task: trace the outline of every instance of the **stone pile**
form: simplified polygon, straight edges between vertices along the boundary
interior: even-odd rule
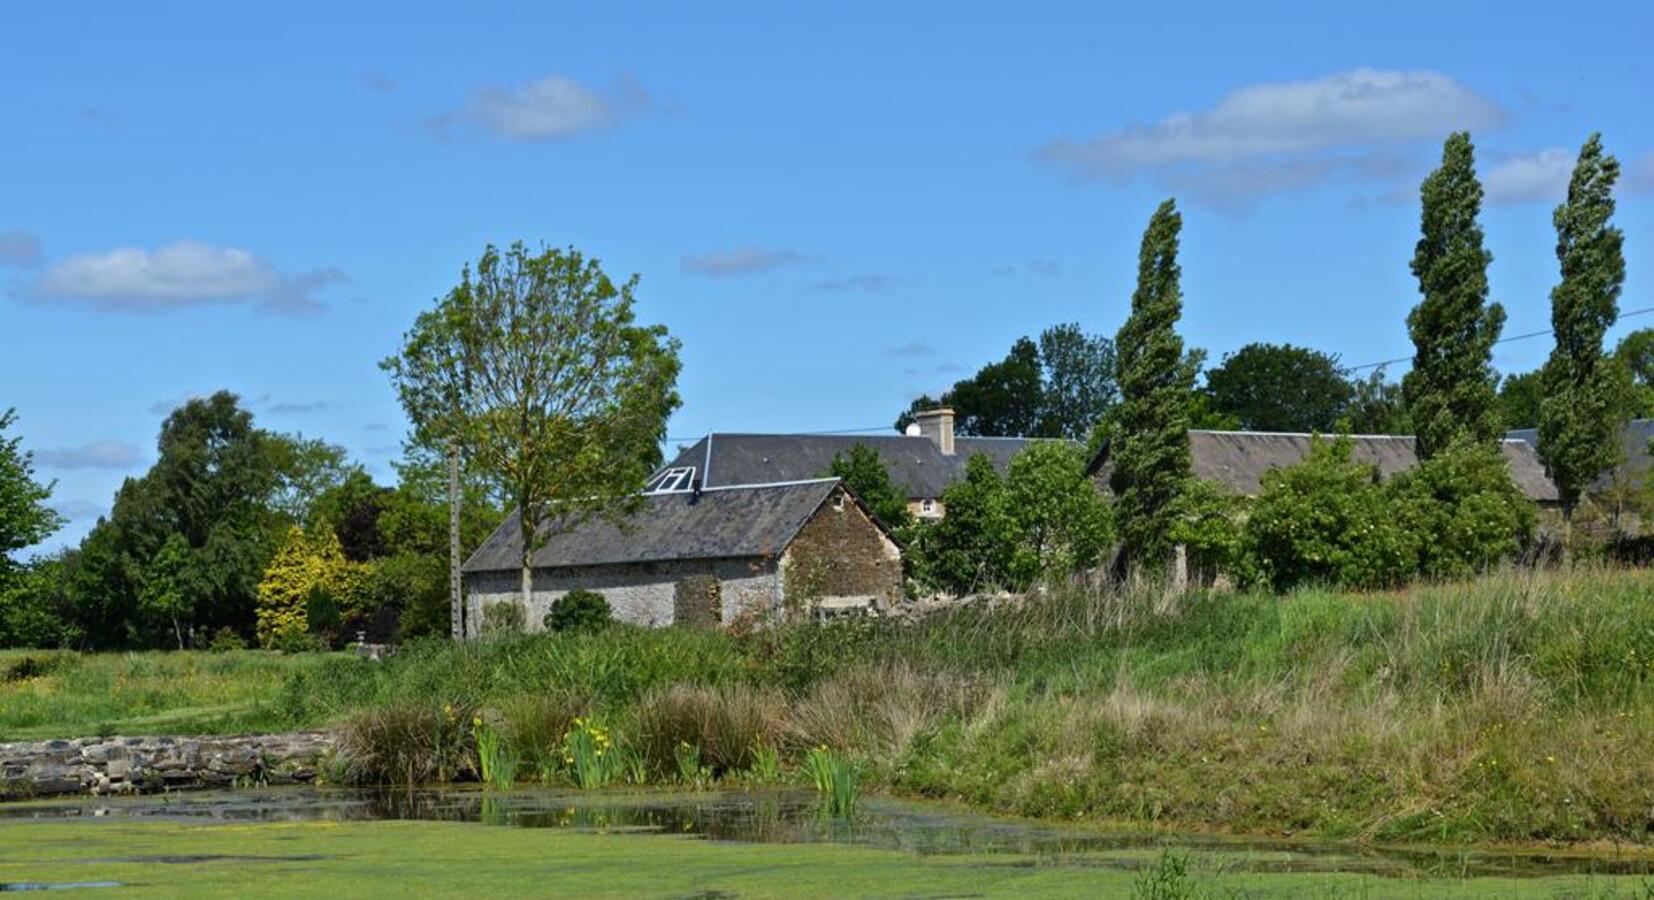
[[[0,743],[0,800],[76,793],[107,794],[224,787],[240,784],[286,784],[314,782],[323,759],[335,748],[335,737],[323,732],[204,737],[109,737]]]

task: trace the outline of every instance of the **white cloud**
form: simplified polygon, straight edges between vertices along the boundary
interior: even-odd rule
[[[1182,186],[1198,199],[1219,206],[1244,205],[1256,196],[1320,181],[1340,172],[1370,175],[1360,154],[1379,146],[1441,141],[1451,131],[1497,127],[1507,118],[1503,108],[1448,76],[1432,71],[1402,71],[1361,68],[1306,81],[1252,85],[1230,93],[1209,108],[1175,114],[1152,123],[1138,123],[1085,140],[1055,140],[1036,150],[1036,159],[1065,170],[1074,178],[1126,180],[1147,175],[1174,187]]]
[[[1565,198],[1569,179],[1576,160],[1575,154],[1560,148],[1550,148],[1533,153],[1508,157],[1487,171],[1482,179],[1486,198],[1490,203],[1517,203],[1537,201],[1557,202]]]
[[[283,312],[314,312],[322,307],[313,294],[325,286],[346,280],[342,272],[329,268],[294,274],[282,273],[246,250],[182,241],[158,249],[122,248],[70,257],[51,266],[36,283],[33,293],[42,300],[74,302],[101,310],[140,312],[208,305],[251,304],[263,310]]]
[[[627,85],[608,91],[595,90],[562,75],[550,75],[515,86],[486,85],[475,90],[461,108],[434,117],[426,123],[436,134],[448,136],[458,129],[474,129],[503,139],[528,142],[570,139],[608,126],[625,114],[651,106],[651,100],[641,89]]]
[[[59,469],[109,469],[124,470],[134,468],[143,461],[142,452],[135,445],[118,441],[96,441],[76,447],[51,448],[34,451],[34,461],[44,467]]]
[[[19,230],[12,231],[0,231],[0,266],[11,265],[25,266],[35,264],[42,256],[42,246],[38,237],[31,233]]]
[[[713,277],[727,277],[766,271],[785,266],[815,261],[817,257],[795,251],[754,247],[742,247],[724,251],[712,251],[700,254],[685,255],[680,261],[681,268],[686,272]]]

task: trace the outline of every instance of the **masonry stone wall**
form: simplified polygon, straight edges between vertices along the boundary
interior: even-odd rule
[[[721,602],[722,623],[730,622],[745,614],[765,614],[777,608],[781,601],[781,585],[775,561],[755,558],[691,560],[560,568],[536,571],[525,623],[527,631],[543,630],[543,620],[556,599],[577,588],[602,592],[617,620],[647,626],[674,625],[676,604],[681,603],[680,581],[703,586],[707,577],[717,580]],[[467,632],[474,637],[479,634],[484,608],[494,603],[520,601],[520,584],[517,572],[488,572],[467,574]]]
[[[80,793],[110,794],[198,788],[229,787],[240,781],[264,784],[308,783],[316,780],[321,762],[336,746],[333,735],[317,732],[211,737],[105,737],[0,743],[0,797],[10,799]]]
[[[839,491],[813,515],[789,545],[781,560],[788,608],[802,610],[815,600],[838,597],[867,597],[886,609],[903,598],[903,579],[900,550],[855,502]]]

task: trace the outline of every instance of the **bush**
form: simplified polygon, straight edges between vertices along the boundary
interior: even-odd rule
[[[556,599],[542,621],[546,630],[558,632],[592,632],[601,630],[614,622],[610,605],[601,593],[583,589],[576,589]]]
[[[718,688],[680,684],[646,695],[636,706],[633,727],[639,750],[655,773],[677,772],[679,747],[686,745],[699,751],[698,762],[717,774],[751,768],[757,747],[774,745],[786,727],[786,702],[780,693],[771,689],[734,685]]]
[[[248,643],[234,629],[228,626],[223,626],[214,633],[207,646],[208,651],[216,653],[223,653],[238,650],[246,649]]]
[[[345,780],[356,785],[412,785],[477,776],[473,730],[476,712],[470,707],[451,705],[439,707],[426,703],[411,703],[366,710],[347,719],[339,731],[339,746],[345,769]]]
[[[1414,535],[1424,533],[1403,526],[1389,506],[1387,492],[1379,486],[1377,467],[1352,460],[1353,443],[1347,436],[1328,441],[1316,436],[1306,456],[1297,463],[1264,473],[1261,490],[1243,529],[1248,571],[1254,578],[1280,591],[1305,582],[1324,582],[1362,588],[1391,586],[1407,580],[1417,570],[1418,548]]]
[[[1460,443],[1396,477],[1388,485],[1394,507],[1408,533],[1421,536],[1418,564],[1424,575],[1434,578],[1458,578],[1481,572],[1513,557],[1532,537],[1537,519],[1536,508],[1511,479],[1507,462],[1497,446]]]
[[[366,591],[373,607],[399,609],[399,636],[403,639],[432,635],[448,636],[450,632],[450,603],[447,562],[440,556],[405,553],[383,558],[374,562]]]
[[[513,600],[497,602],[484,606],[483,610],[481,630],[483,634],[509,634],[523,632],[526,619],[526,613],[522,602]]]

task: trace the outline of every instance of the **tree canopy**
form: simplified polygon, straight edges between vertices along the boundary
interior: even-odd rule
[[[1299,432],[1332,430],[1347,411],[1355,391],[1334,356],[1289,344],[1252,343],[1224,356],[1222,364],[1206,372],[1206,389],[1216,410],[1233,415],[1241,429],[1256,431]]]
[[[678,345],[661,326],[638,326],[633,309],[637,276],[618,284],[579,251],[544,248],[537,252],[518,242],[502,252],[491,245],[431,314],[442,326],[435,338],[445,348],[429,358],[429,383],[416,394],[456,405],[442,417],[483,471],[489,473],[519,512],[524,600],[532,587],[531,558],[544,526],[554,521],[569,527],[594,514],[621,514],[635,501],[635,493],[659,461],[666,420],[680,402],[675,386],[679,370]]]
[[[1154,212],[1141,242],[1137,286],[1131,300],[1131,312],[1115,341],[1121,401],[1110,422],[1111,486],[1115,496],[1115,516],[1128,562],[1149,572],[1168,561],[1172,550],[1171,532],[1176,522],[1176,504],[1190,472],[1188,433],[1190,400],[1194,374],[1183,352],[1183,343],[1175,328],[1182,306],[1177,244],[1182,221],[1173,201],[1167,200]]]
[[[1498,340],[1506,315],[1501,305],[1488,302],[1487,268],[1493,256],[1483,248],[1483,234],[1478,218],[1483,191],[1474,171],[1474,149],[1467,132],[1451,135],[1444,145],[1441,165],[1422,184],[1421,233],[1411,265],[1423,299],[1408,313],[1407,326],[1415,347],[1413,367],[1402,380],[1407,409],[1415,427],[1419,458],[1427,459],[1460,439],[1491,443],[1503,434],[1495,391],[1497,376],[1490,366],[1492,345]]]

